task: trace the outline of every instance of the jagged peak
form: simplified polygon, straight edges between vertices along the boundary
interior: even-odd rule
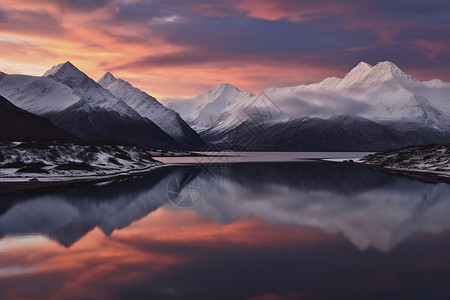
[[[221,83],[211,88],[209,91],[223,91],[227,89],[235,90],[236,91],[240,92],[240,90],[236,87],[228,83]]]
[[[54,66],[44,73],[43,77],[52,77],[58,74],[65,73],[63,74],[70,76],[83,74],[84,76],[85,74],[77,68],[69,61],[67,61],[67,62],[59,64],[55,66]]]
[[[355,74],[366,74],[370,72],[373,68],[373,66],[363,61],[361,61],[358,65],[353,68],[349,73],[347,73],[345,77],[348,77]]]
[[[363,61],[361,61],[361,63],[360,61],[356,67],[357,68],[367,68],[372,69],[373,67],[373,66]]]
[[[379,62],[373,69],[371,73],[371,75],[381,79],[385,78],[389,78],[393,77],[398,79],[402,78],[402,80],[407,80],[403,82],[413,82],[417,83],[421,82],[419,81],[412,76],[407,74],[400,69],[397,65],[389,61],[382,61],[384,62]]]
[[[60,64],[53,67],[49,70],[42,76],[46,77],[51,78],[66,85],[71,88],[83,88],[92,87],[98,84],[87,75],[83,72],[77,68],[71,63],[68,60],[66,63]]]
[[[374,68],[377,69],[387,70],[393,72],[398,72],[398,71],[402,72],[399,67],[395,64],[389,61],[384,61],[376,64]]]
[[[388,61],[378,62],[374,67],[364,62],[361,62],[346,75],[339,86],[341,87],[345,87],[349,86],[363,82],[370,81],[385,81],[393,79],[401,80],[402,84],[411,83],[417,84],[419,81],[413,77],[403,72],[397,65],[392,62]]]
[[[114,75],[109,72],[107,72],[96,82],[99,83],[102,87],[106,88],[110,86],[110,85],[118,80]]]
[[[215,97],[216,98],[220,97],[222,95],[226,95],[230,96],[230,94],[236,94],[240,93],[244,94],[248,96],[256,96],[251,92],[243,92],[238,88],[228,83],[222,83],[217,85],[216,85],[211,88],[205,93],[197,96],[206,96],[206,95]]]

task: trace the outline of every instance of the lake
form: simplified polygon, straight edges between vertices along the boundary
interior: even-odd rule
[[[305,160],[310,154],[260,154],[234,159],[219,157],[194,165],[193,158],[172,158],[163,160],[171,163],[182,162],[186,164],[160,169],[149,175],[103,186],[27,193],[0,194],[0,299],[251,299],[255,300],[304,299],[450,299],[450,184],[431,184],[374,170],[364,166]],[[361,154],[341,154],[316,154],[333,159],[356,158]]]

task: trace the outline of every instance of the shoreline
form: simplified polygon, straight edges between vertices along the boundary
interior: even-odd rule
[[[36,174],[38,176],[0,178],[0,194],[4,194],[18,192],[23,192],[46,189],[59,189],[92,186],[101,186],[110,184],[118,181],[130,179],[134,177],[142,177],[159,171],[160,170],[182,166],[194,166],[201,163],[176,163],[168,162],[141,168],[119,171],[109,174],[93,175],[40,176]],[[336,163],[344,163],[350,165],[363,165],[372,169],[392,174],[435,184],[444,183],[450,184],[450,173],[431,170],[416,170],[405,168],[397,168],[365,160],[361,158],[356,159],[342,158],[326,159],[321,158],[312,160]]]
[[[335,163],[343,163],[349,165],[360,165],[368,167],[374,170],[381,171],[390,174],[418,180],[428,183],[438,184],[441,183],[445,183],[450,184],[450,174],[448,173],[428,171],[424,171],[405,169],[399,169],[393,168],[362,162],[358,160],[344,160],[336,159],[338,160],[324,159],[316,159],[319,161]]]
[[[161,164],[140,169],[114,173],[107,175],[76,176],[66,176],[67,180],[61,180],[61,177],[53,177],[60,180],[41,180],[44,179],[54,179],[49,177],[40,179],[36,178],[31,178],[27,181],[0,181],[0,194],[15,192],[23,192],[51,188],[69,188],[91,186],[96,186],[106,185],[117,181],[129,179],[135,177],[141,177],[163,169],[177,167],[177,164]]]
[[[109,183],[129,178],[147,175],[159,169],[171,167],[173,164],[161,162],[154,158],[169,156],[193,155],[193,152],[178,152],[146,149],[133,146],[106,144],[82,144],[57,142],[49,143],[33,142],[0,142],[0,194],[46,188],[73,187],[91,185],[105,185]]]
[[[450,174],[441,172],[416,170],[405,169],[401,169],[393,168],[360,162],[345,162],[348,164],[352,164],[363,165],[371,168],[375,170],[379,170],[391,174],[406,177],[412,179],[420,180],[424,182],[436,184],[443,183],[450,184]]]
[[[431,144],[433,145],[413,146],[406,147],[399,149],[376,153],[366,156],[359,160],[352,163],[365,165],[375,169],[384,171],[388,173],[404,176],[430,183],[450,183],[450,144]]]

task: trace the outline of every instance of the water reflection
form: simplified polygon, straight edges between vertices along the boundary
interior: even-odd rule
[[[308,226],[318,228],[328,233],[341,233],[361,251],[372,246],[381,251],[389,251],[405,238],[417,232],[426,231],[436,233],[450,228],[450,203],[448,199],[450,184],[429,184],[372,170],[362,166],[350,166],[332,163],[315,162],[287,163],[236,164],[225,167],[184,167],[163,170],[147,177],[98,188],[80,189],[52,194],[3,196],[0,220],[0,236],[38,233],[46,235],[68,247],[97,226],[108,236],[116,229],[121,229],[151,213],[164,204],[191,209],[217,223],[228,224],[247,217],[256,216],[269,223]]]
[[[448,218],[450,211],[450,185],[425,183],[372,170],[365,167],[317,162],[236,164],[223,168],[186,167],[163,169],[152,175],[96,188],[82,188],[54,193],[5,195],[1,196],[0,237],[0,299],[250,299],[393,298],[445,298],[450,295],[448,280],[450,276],[450,222]]]
[[[338,164],[309,162],[294,166],[290,163],[246,165],[235,165],[229,168],[209,170],[207,175],[198,176],[192,184],[204,187],[203,193],[204,197],[194,209],[199,213],[219,223],[229,223],[247,216],[257,216],[267,222],[308,226],[319,228],[328,233],[341,233],[350,241],[361,250],[371,246],[381,251],[389,251],[405,238],[417,232],[426,231],[436,233],[450,228],[450,221],[447,217],[450,212],[450,184],[429,184],[372,170],[362,166],[347,166]],[[216,184],[209,184],[212,177]]]

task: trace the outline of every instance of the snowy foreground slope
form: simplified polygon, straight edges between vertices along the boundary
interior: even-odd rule
[[[379,153],[377,153],[366,156],[359,161],[362,163],[376,167],[428,181],[437,182],[450,182],[450,144],[444,145],[432,145],[415,147],[411,147]]]
[[[232,93],[215,87],[207,93],[180,103],[174,103],[167,105],[179,112],[186,111],[186,119],[193,128],[197,129],[205,140],[216,144],[220,147],[241,150],[351,151],[361,151],[384,150],[412,145],[450,142],[450,84],[437,80],[422,82],[405,73],[391,62],[381,62],[374,66],[361,62],[342,78],[330,77],[319,83],[285,88],[270,88],[255,96],[238,92]],[[199,126],[198,121],[187,116],[200,116],[204,114],[209,115],[209,123],[204,122]],[[186,106],[199,103],[189,111]],[[222,106],[215,105],[219,98]]]
[[[146,147],[171,149],[182,148],[196,148],[202,141],[198,135],[191,129],[190,136],[184,136],[182,131],[176,138],[184,139],[179,142],[161,128],[150,119],[148,115],[143,115],[86,75],[69,62],[51,68],[42,77],[22,75],[10,75],[0,72],[0,94],[18,107],[39,116],[49,118],[54,124],[80,139],[89,140],[117,141],[123,143],[135,144]],[[167,118],[168,128],[176,128],[180,125]],[[192,136],[194,140],[191,145],[190,141]]]
[[[156,152],[132,146],[75,144],[71,143],[60,143],[56,142],[45,144],[33,142],[0,142],[0,183],[23,182],[59,182],[80,180],[89,181],[104,181],[116,177],[137,174],[147,171],[163,164],[151,158],[155,155],[162,154]]]

